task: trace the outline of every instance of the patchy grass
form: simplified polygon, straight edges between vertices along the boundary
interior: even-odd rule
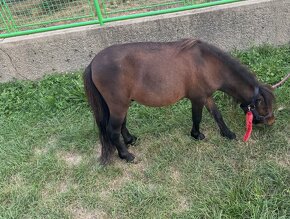
[[[252,138],[246,143],[241,141],[244,131],[244,116],[240,109],[234,106],[219,93],[215,97],[230,128],[236,132],[238,140],[230,141],[221,137],[213,120],[205,110],[201,127],[207,138],[203,141],[195,141],[189,135],[191,126],[190,105],[188,101],[184,100],[170,107],[160,108],[150,108],[135,104],[130,108],[128,125],[131,132],[139,137],[137,145],[129,149],[141,160],[136,164],[129,164],[119,160],[116,153],[113,164],[105,168],[100,166],[98,162],[100,147],[92,117],[84,97],[80,73],[49,76],[37,82],[19,81],[0,85],[0,218],[158,218],[290,218],[290,126],[290,103],[289,99],[290,83],[288,82],[274,92],[277,98],[275,113],[278,119],[273,127],[254,127]],[[273,83],[281,79],[290,68],[290,49],[288,45],[280,48],[264,47],[252,49],[246,52],[234,52],[242,61],[253,69],[261,81]]]

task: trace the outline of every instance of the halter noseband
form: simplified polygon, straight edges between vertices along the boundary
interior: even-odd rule
[[[250,103],[243,104],[245,103],[240,104],[240,107],[246,111],[251,111],[253,114],[255,120],[258,121],[263,121],[263,122],[272,115],[270,114],[272,113],[269,113],[265,116],[263,116],[259,115],[258,111],[256,109],[256,105],[258,97],[260,91],[259,87],[256,86],[254,91],[254,95]]]

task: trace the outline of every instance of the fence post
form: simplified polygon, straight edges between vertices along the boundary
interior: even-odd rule
[[[103,25],[104,23],[102,14],[98,0],[94,0],[94,4],[96,11],[97,15],[100,25]]]

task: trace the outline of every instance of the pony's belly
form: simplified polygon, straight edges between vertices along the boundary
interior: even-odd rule
[[[138,95],[134,97],[132,97],[133,100],[139,103],[147,106],[156,107],[161,107],[171,105],[175,103],[181,99],[184,98],[184,95],[170,95],[162,96],[155,94],[147,94],[145,95]]]

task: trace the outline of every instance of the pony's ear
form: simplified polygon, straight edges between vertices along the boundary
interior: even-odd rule
[[[272,86],[267,84],[263,84],[262,87],[263,87],[270,91],[274,91],[275,88]]]
[[[268,106],[269,101],[271,101],[275,100],[275,97],[273,93],[274,89],[272,86],[266,84],[262,84],[260,87],[260,94],[263,96],[264,100]]]

